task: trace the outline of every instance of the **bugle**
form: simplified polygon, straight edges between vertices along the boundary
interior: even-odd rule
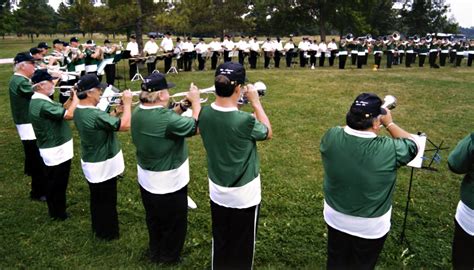
[[[397,105],[397,98],[392,95],[386,95],[384,98],[384,102],[381,107],[384,108],[386,108],[390,110],[394,109]]]
[[[105,99],[108,102],[109,106],[119,105],[123,103],[122,102],[121,98],[123,95],[123,93],[118,91],[120,90],[112,86],[109,86],[111,91],[104,91],[103,95],[100,96],[101,99]],[[132,101],[132,105],[135,105],[139,103],[138,97],[142,91],[131,91],[132,95],[132,98],[137,97]]]

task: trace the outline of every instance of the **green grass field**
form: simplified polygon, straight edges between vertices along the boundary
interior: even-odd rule
[[[392,94],[398,98],[398,106],[393,112],[394,122],[411,132],[423,131],[436,143],[442,142],[450,149],[441,152],[441,162],[435,165],[439,172],[415,170],[407,230],[407,243],[399,243],[410,173],[410,168],[400,168],[393,204],[392,227],[378,263],[379,268],[439,268],[446,269],[451,267],[451,244],[455,208],[459,199],[460,176],[452,174],[447,167],[447,156],[459,140],[473,130],[474,69],[445,67],[441,69],[395,67],[390,70],[383,69],[375,72],[368,67],[358,70],[349,65],[345,71],[327,67],[314,70],[296,68],[247,71],[250,81],[263,80],[269,89],[262,102],[273,125],[274,139],[257,144],[260,156],[263,194],[256,247],[255,265],[256,269],[317,269],[325,267],[326,253],[326,226],[322,216],[323,200],[322,184],[323,172],[319,148],[320,139],[328,128],[345,123],[345,114],[355,96],[364,91],[374,92],[381,96]],[[72,123],[75,143],[75,154],[67,193],[68,211],[72,217],[64,222],[51,221],[48,217],[46,204],[32,201],[28,198],[29,178],[23,175],[23,149],[11,117],[8,93],[8,82],[12,72],[12,65],[0,65],[0,226],[0,268],[155,268],[144,257],[148,239],[143,210],[136,178],[136,157],[129,132],[119,134],[126,163],[126,171],[118,186],[118,206],[121,236],[119,240],[108,242],[96,240],[91,234],[89,208],[89,190],[80,167],[79,139]],[[198,209],[189,211],[188,232],[183,252],[182,263],[172,268],[183,269],[209,269],[211,257],[211,226],[205,153],[200,137],[189,138],[191,177],[188,194],[198,203]],[[170,75],[168,80],[178,85],[172,92],[185,91],[191,81],[203,88],[212,86],[213,72],[207,71]],[[0,40],[0,57],[13,57],[17,51],[28,49],[32,45],[25,41],[17,42]],[[138,90],[138,83],[133,83],[132,89]]]

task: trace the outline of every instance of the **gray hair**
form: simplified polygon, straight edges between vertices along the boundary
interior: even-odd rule
[[[154,103],[158,101],[161,101],[159,97],[159,91],[152,92],[142,91],[139,96],[139,99],[141,103]]]
[[[25,66],[26,62],[24,61],[22,62],[20,62],[14,65],[14,72],[16,72],[20,70]]]

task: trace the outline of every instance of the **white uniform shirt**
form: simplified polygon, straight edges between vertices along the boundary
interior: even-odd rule
[[[260,47],[258,41],[257,41],[254,40],[250,42],[250,50],[258,52],[260,49]]]
[[[337,50],[338,48],[336,43],[331,41],[328,45],[328,49],[331,50]]]
[[[304,41],[300,41],[300,43],[298,45],[298,49],[302,51],[307,51],[309,48],[309,42]]]
[[[173,51],[174,45],[173,47],[173,42],[171,38],[164,37],[160,44],[160,48],[161,46],[165,52],[172,51]]]
[[[208,45],[203,42],[200,42],[196,45],[195,50],[197,54],[201,54],[207,51],[208,49]]]
[[[319,47],[317,43],[310,43],[309,48],[308,47],[309,51],[314,51],[318,52],[319,48]]]
[[[294,43],[290,42],[289,42],[285,44],[284,49],[286,51],[288,51],[295,48]]]
[[[319,52],[322,53],[326,53],[327,49],[327,46],[325,42],[321,42],[319,45]]]
[[[274,51],[273,50],[274,48],[272,43],[269,41],[265,41],[262,46],[262,49],[266,52]]]
[[[157,54],[159,48],[155,41],[150,40],[148,41],[147,41],[144,47],[144,52],[150,55],[154,55]]]
[[[221,51],[222,47],[221,48],[221,43],[218,41],[212,41],[209,45],[209,46],[211,49],[211,51]]]
[[[246,48],[247,50],[248,44],[245,40],[241,40],[237,43],[236,48],[237,46],[238,50],[242,50],[243,52]]]
[[[139,55],[139,53],[138,44],[135,42],[129,42],[127,45],[126,50],[129,50],[131,56],[135,56]]]
[[[225,39],[222,43],[222,47],[223,46],[225,51],[230,51],[234,49],[235,45],[233,41]]]
[[[283,43],[281,41],[277,42],[279,41],[274,41],[273,46],[274,44],[274,49],[277,51],[281,51],[279,52],[283,51]]]
[[[185,52],[190,52],[194,51],[194,46],[192,42],[188,41],[187,41],[183,43],[182,46],[182,50]]]

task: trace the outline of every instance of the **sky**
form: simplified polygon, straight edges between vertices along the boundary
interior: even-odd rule
[[[451,11],[448,16],[449,17],[453,16],[460,26],[468,28],[470,27],[474,27],[474,0],[444,0],[450,5]],[[59,0],[50,0],[50,4],[56,9],[61,1]]]

